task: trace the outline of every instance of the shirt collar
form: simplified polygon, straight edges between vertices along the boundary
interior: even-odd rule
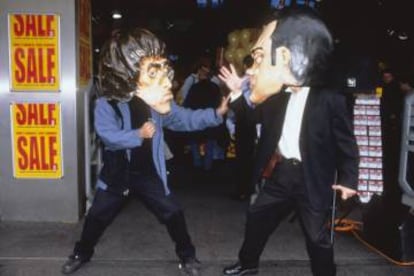
[[[310,89],[310,87],[306,86],[302,87],[301,86],[300,90],[296,91],[299,92],[308,92]],[[291,87],[287,87],[284,91],[287,93],[294,93],[294,92]]]

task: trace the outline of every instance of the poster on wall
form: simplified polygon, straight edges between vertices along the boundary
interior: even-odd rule
[[[92,76],[92,61],[91,52],[92,54],[91,45],[91,5],[89,0],[80,0],[79,3],[79,37],[79,81],[81,86],[87,86]]]
[[[60,19],[58,15],[52,14],[40,14],[14,13],[9,15],[9,30],[10,78],[12,91],[23,91],[28,92],[33,91],[40,92],[42,91],[49,92],[53,91],[58,92],[60,88],[60,66],[59,23]]]
[[[63,176],[62,164],[61,139],[61,105],[58,103],[11,103],[11,109],[12,131],[13,169],[15,178],[30,178],[57,179]]]

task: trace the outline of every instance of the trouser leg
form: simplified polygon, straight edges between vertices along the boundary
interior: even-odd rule
[[[165,224],[168,232],[175,245],[175,249],[178,256],[181,260],[185,260],[186,258],[195,257],[195,249],[191,241],[190,235],[189,235],[184,215],[180,206],[173,195],[170,192],[167,196],[162,182],[157,175],[153,177],[145,177],[138,180],[135,182],[140,182],[136,189],[138,195],[142,200],[146,207],[158,218],[161,223]]]
[[[308,208],[302,209],[300,211],[301,224],[306,238],[306,246],[308,254],[310,258],[312,272],[314,276],[332,276],[336,275],[336,267],[334,261],[334,257],[333,246],[330,240],[329,229],[327,226],[329,215],[329,211],[315,211]]]
[[[98,189],[95,196],[93,203],[85,219],[80,240],[75,244],[74,253],[76,255],[80,255],[82,259],[89,260],[92,256],[94,252],[94,248],[100,238],[107,227],[113,220],[119,212],[125,199],[123,196],[114,194],[100,189]]]
[[[258,267],[260,255],[261,255],[269,237],[277,227],[282,220],[288,215],[292,208],[290,201],[280,200],[279,198],[272,195],[265,190],[262,190],[254,204],[248,209],[244,241],[239,253],[239,260],[243,267],[250,268]]]
[[[165,223],[169,234],[171,238],[175,244],[175,250],[178,257],[182,260],[189,259],[187,258],[195,257],[195,249],[192,243],[187,227],[185,219],[183,212],[180,211],[173,215]]]
[[[200,148],[199,143],[195,141],[191,141],[190,143],[190,147],[193,161],[193,166],[197,168],[201,168],[202,166],[202,158],[200,152]]]
[[[211,169],[213,164],[214,157],[216,144],[215,140],[212,140],[210,139],[206,141],[204,149],[204,162],[203,169],[207,171]]]

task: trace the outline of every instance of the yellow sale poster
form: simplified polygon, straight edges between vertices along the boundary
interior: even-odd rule
[[[52,14],[9,14],[9,37],[11,85],[11,91],[59,91],[60,85],[59,42],[59,16]]]
[[[60,103],[11,103],[12,134],[13,162],[14,177],[19,178],[35,178],[55,179],[63,177],[61,146],[61,128]]]

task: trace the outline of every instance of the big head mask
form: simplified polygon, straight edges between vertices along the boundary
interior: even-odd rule
[[[137,28],[127,32],[116,32],[108,42],[103,46],[99,63],[99,78],[101,89],[104,95],[110,98],[121,99],[127,100],[135,94],[160,113],[166,113],[170,111],[170,103],[172,98],[172,94],[170,90],[173,71],[167,63],[165,56],[165,44],[149,31],[141,28]]]
[[[276,93],[284,86],[312,86],[321,83],[322,78],[328,65],[328,59],[332,50],[332,39],[331,35],[324,24],[312,11],[305,9],[295,9],[293,10],[286,10],[279,12],[275,15],[274,20],[265,26],[261,35],[252,49],[252,55],[255,61],[253,68],[254,74],[252,78],[252,94],[251,99],[253,102],[260,103],[268,97]]]

